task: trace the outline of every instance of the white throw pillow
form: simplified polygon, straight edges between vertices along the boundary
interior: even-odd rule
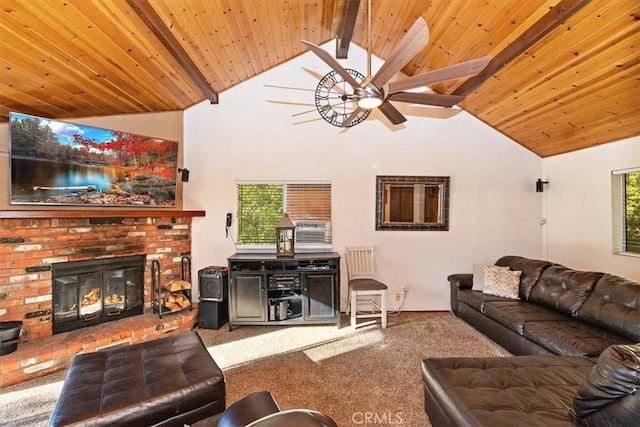
[[[492,266],[486,265],[484,268],[484,286],[483,293],[514,299],[518,299],[519,287],[521,271],[512,271],[507,267]]]
[[[473,281],[472,290],[483,291],[484,287],[485,277],[485,272],[484,267],[487,266],[505,269],[509,271],[509,267],[503,267],[494,265],[478,264],[474,264],[473,267]]]
[[[473,267],[473,283],[472,290],[481,291],[484,289],[484,270],[485,264],[474,264]]]

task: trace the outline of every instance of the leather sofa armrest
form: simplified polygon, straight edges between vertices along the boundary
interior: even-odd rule
[[[447,278],[452,286],[454,286],[459,289],[472,288],[473,284],[473,274],[452,274]]]
[[[212,425],[219,427],[242,427],[250,424],[269,415],[280,412],[279,408],[272,396],[268,391],[261,391],[252,393],[235,402],[226,409]]]
[[[602,352],[584,384],[579,387],[570,412],[577,424],[588,427],[605,426],[640,425],[640,344],[633,345],[613,345]]]
[[[468,289],[472,288],[473,282],[473,274],[453,274],[448,276],[448,279],[450,283],[450,300],[451,310],[454,315],[458,316],[458,296],[457,294],[459,289]]]

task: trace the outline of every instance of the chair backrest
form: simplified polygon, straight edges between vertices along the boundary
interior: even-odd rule
[[[374,274],[374,250],[373,246],[347,246],[345,249],[345,255],[347,266],[348,280],[360,278],[373,278]]]

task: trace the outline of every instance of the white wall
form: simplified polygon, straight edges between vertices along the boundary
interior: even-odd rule
[[[127,132],[181,142],[183,137],[183,111],[173,111],[171,112],[147,113],[139,114],[119,115],[99,117],[90,117],[73,119],[69,119],[71,122],[108,129],[112,129]]]
[[[473,263],[492,262],[504,254],[516,254],[538,258],[542,256],[541,199],[534,189],[534,182],[542,174],[541,159],[464,112],[447,119],[429,118],[434,109],[421,108],[423,118],[410,114],[404,126],[388,127],[385,118],[372,114],[366,122],[346,130],[334,127],[320,119],[313,103],[313,92],[266,88],[267,84],[315,89],[319,76],[329,71],[328,67],[310,52],[222,93],[219,105],[199,104],[184,112],[185,166],[191,170],[191,181],[185,185],[184,209],[205,209],[206,217],[193,220],[193,271],[208,265],[225,265],[227,257],[236,252],[232,238],[225,238],[224,224],[226,212],[235,212],[235,182],[241,180],[327,180],[332,182],[333,244],[335,251],[342,252],[345,245],[374,243],[379,277],[389,285],[390,306],[395,309],[393,294],[403,286],[410,287],[405,308],[411,310],[446,310],[449,306],[448,274],[471,271]],[[450,232],[375,231],[375,175],[442,175],[451,177]],[[349,62],[343,62],[344,66],[365,71],[365,53],[352,46]],[[343,310],[346,299],[346,267],[343,261],[342,290]],[[315,111],[295,118],[290,115],[306,110]],[[331,53],[335,46],[328,42],[326,49]],[[297,105],[268,102],[289,102]]]
[[[574,268],[608,272],[640,281],[640,257],[613,255],[612,234],[611,171],[640,166],[640,137],[636,137],[614,143],[544,159],[543,164],[544,176],[550,183],[543,195],[548,221],[544,234],[546,255],[550,260]]]

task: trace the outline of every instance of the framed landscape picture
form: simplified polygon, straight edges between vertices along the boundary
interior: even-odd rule
[[[175,206],[178,142],[117,131],[53,120],[15,113],[10,113],[11,204],[128,206],[169,207]]]

